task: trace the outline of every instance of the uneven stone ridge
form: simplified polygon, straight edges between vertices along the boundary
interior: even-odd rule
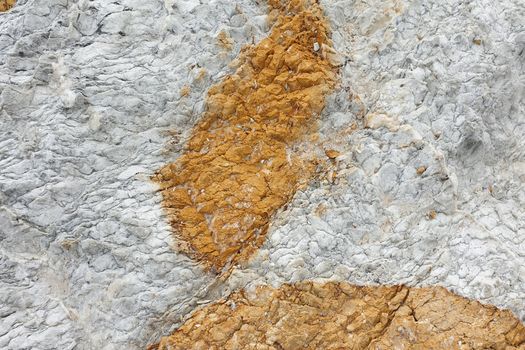
[[[331,283],[321,284],[310,282],[304,282],[293,285],[287,284],[278,289],[264,286],[258,287],[254,293],[243,291],[235,293],[226,299],[199,310],[171,336],[162,339],[160,343],[151,348],[160,350],[177,349],[510,349],[525,349],[525,328],[508,310],[502,310],[457,296],[440,287],[424,288],[410,288],[403,286],[381,287],[360,287],[344,283]]]
[[[17,0],[0,0],[0,12],[4,12],[9,10],[10,9],[15,5],[16,1]]]
[[[177,161],[162,168],[154,178],[161,186],[165,206],[178,236],[184,243],[182,249],[208,266],[220,270],[230,261],[238,262],[248,257],[263,243],[272,214],[290,200],[299,186],[307,181],[315,166],[315,162],[301,159],[292,147],[316,129],[315,118],[325,106],[324,97],[334,88],[336,76],[331,57],[333,53],[326,22],[317,2],[300,0],[282,2],[274,0],[270,2],[270,21],[274,23],[270,36],[255,46],[246,48],[240,55],[240,64],[235,74],[228,76],[209,90],[207,111],[193,131],[185,152]]]

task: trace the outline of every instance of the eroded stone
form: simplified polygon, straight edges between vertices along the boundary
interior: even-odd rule
[[[364,287],[341,283],[326,283],[302,282],[292,285],[287,284],[278,289],[265,286],[258,287],[255,292],[243,291],[234,293],[227,298],[197,311],[176,332],[150,348],[159,350],[188,349],[438,349],[525,349],[525,328],[509,310],[502,310],[457,296],[441,287],[411,288],[405,286],[377,287]]]
[[[255,46],[245,48],[241,53],[237,71],[209,89],[207,103],[207,111],[194,129],[184,153],[177,161],[160,169],[154,178],[161,188],[165,206],[179,239],[185,243],[184,250],[207,266],[220,269],[230,262],[244,261],[263,243],[271,216],[291,198],[299,186],[305,183],[315,168],[315,161],[301,158],[293,149],[293,145],[315,132],[316,118],[324,107],[326,94],[335,86],[336,70],[330,59],[330,42],[327,24],[318,3],[298,0],[288,2],[270,1],[270,21],[274,24],[270,35]],[[314,50],[314,43],[324,49]]]
[[[15,5],[16,1],[17,0],[0,0],[0,12],[4,12],[9,10]]]

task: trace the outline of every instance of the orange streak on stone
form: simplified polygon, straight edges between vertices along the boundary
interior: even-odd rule
[[[4,12],[9,10],[10,9],[15,5],[16,1],[17,0],[0,0],[0,12]]]
[[[343,283],[325,283],[302,282],[294,285],[284,285],[280,288],[260,287],[253,294],[243,291],[234,293],[226,299],[198,310],[171,336],[163,338],[160,343],[149,348],[158,350],[195,349],[211,350],[218,349],[391,349],[525,349],[525,328],[508,310],[502,310],[460,297],[441,287],[421,288],[409,288],[404,286],[382,287],[361,287]]]
[[[227,50],[231,50],[233,47],[233,41],[229,35],[224,31],[221,31],[218,35],[217,40],[218,38],[218,44],[222,47]]]
[[[336,81],[336,70],[330,62],[331,48],[327,24],[318,3],[300,0],[279,2],[274,0],[269,2],[273,27],[270,35],[255,46],[245,48],[241,53],[237,71],[209,89],[207,100],[207,111],[194,129],[184,154],[175,162],[160,169],[153,179],[160,185],[166,210],[184,251],[207,267],[219,270],[230,263],[246,261],[264,241],[271,216],[292,198],[297,189],[308,180],[315,167],[315,163],[303,159],[292,151],[293,145],[305,139],[306,135],[315,131],[317,117],[324,107],[325,96],[333,89]]]

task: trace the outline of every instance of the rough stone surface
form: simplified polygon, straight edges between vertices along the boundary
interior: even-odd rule
[[[171,231],[160,204],[161,199],[149,177],[167,161],[176,159],[181,145],[173,140],[173,133],[184,139],[203,110],[205,90],[223,76],[244,43],[259,39],[267,32],[266,9],[248,1],[237,5],[227,1],[202,4],[198,1],[124,1],[120,2],[94,1],[21,0],[10,12],[0,15],[0,290],[0,349],[140,349],[165,334],[201,301],[201,290],[213,281],[213,277],[172,247]],[[217,44],[217,34],[227,28],[235,47],[229,53]],[[189,96],[183,100],[179,95],[185,86],[191,86]]]
[[[227,285],[230,290],[252,284],[274,284],[317,278],[343,280],[358,284],[407,284],[413,286],[441,285],[464,296],[511,309],[525,321],[525,186],[525,138],[524,51],[525,10],[522,2],[512,1],[495,4],[488,1],[475,1],[454,6],[446,2],[358,1],[322,2],[333,29],[334,47],[347,58],[342,73],[342,87],[336,91],[324,112],[321,129],[326,149],[336,150],[339,154],[325,176],[296,194],[293,202],[273,220],[267,242],[249,268],[235,270]]]
[[[216,350],[223,349],[277,349],[282,350],[305,349],[369,349],[373,350],[396,349],[525,349],[525,327],[508,311],[504,311],[456,296],[441,287],[428,288],[384,287],[358,287],[343,283],[321,283],[301,282],[293,285],[284,285],[277,289],[260,287],[253,291],[243,291],[235,293],[226,299],[199,310],[171,336],[162,339],[153,349],[163,350],[188,349]]]
[[[301,1],[284,2],[272,1],[269,6],[272,30],[268,37],[241,53],[236,71],[208,90],[206,112],[194,129],[183,154],[177,161],[162,168],[154,178],[160,185],[164,200],[163,205],[179,240],[184,243],[181,247],[207,267],[220,271],[234,263],[246,261],[265,241],[270,219],[283,205],[290,201],[298,187],[305,184],[316,167],[313,159],[303,159],[297,149],[301,142],[314,140],[319,114],[324,109],[326,96],[335,86],[338,63],[332,64],[334,54],[326,20],[319,5]],[[223,47],[230,48],[231,43],[222,30],[217,38]]]
[[[9,10],[10,9],[15,5],[16,1],[14,0],[0,0],[0,12],[4,12]]]
[[[320,2],[331,25],[333,46],[342,54],[341,84],[327,100],[319,125],[321,148],[330,160],[326,169],[272,219],[265,244],[253,260],[218,278],[178,251],[152,175],[165,164],[176,161],[204,110],[207,89],[234,71],[229,66],[244,44],[259,43],[270,31],[266,5],[256,1],[138,0],[107,1],[19,0],[12,9],[0,16],[0,349],[141,349],[168,334],[197,306],[226,296],[238,288],[319,278],[362,284],[442,285],[461,295],[509,309],[525,321],[525,124],[524,120],[525,12],[522,0],[487,1],[324,0]]]

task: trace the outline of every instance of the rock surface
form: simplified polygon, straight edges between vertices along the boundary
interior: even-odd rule
[[[315,278],[342,280],[361,285],[370,283],[388,285],[403,283],[413,286],[441,285],[464,296],[513,310],[521,319],[525,320],[525,249],[525,172],[525,141],[520,135],[525,134],[524,45],[525,14],[522,3],[512,1],[495,4],[477,0],[455,7],[445,2],[361,1],[321,2],[332,26],[334,46],[347,59],[342,71],[342,85],[327,103],[321,122],[321,137],[327,150],[336,150],[339,154],[325,176],[298,193],[284,211],[273,219],[267,241],[249,267],[235,270],[227,285],[230,290],[248,285],[285,283]]]
[[[13,7],[16,1],[14,0],[0,0],[0,12],[4,12],[7,11]]]
[[[177,249],[156,185],[149,178],[165,164],[176,161],[205,109],[206,91],[234,71],[229,66],[245,44],[259,43],[270,31],[266,5],[256,1],[138,0],[105,1],[21,0],[0,18],[0,349],[141,349],[171,333],[196,306],[221,299],[235,290],[262,284],[274,285],[316,278],[362,284],[441,285],[461,295],[512,310],[521,320],[525,320],[525,131],[524,116],[525,12],[522,0],[487,1],[417,0],[320,0],[332,31],[333,46],[341,56],[341,83],[327,99],[319,125],[320,150],[329,159],[327,168],[272,218],[266,241],[255,257],[219,279]]]
[[[162,190],[164,208],[168,213],[178,239],[185,243],[185,250],[206,266],[219,271],[233,264],[247,260],[265,241],[270,219],[278,209],[290,201],[298,187],[307,183],[315,169],[315,160],[301,158],[296,144],[314,140],[318,117],[325,105],[326,95],[332,91],[336,83],[337,64],[332,63],[333,50],[329,36],[329,29],[319,4],[308,4],[301,1],[286,2],[270,1],[271,34],[255,46],[247,48],[241,53],[236,71],[208,90],[207,111],[193,130],[183,155],[177,161],[162,168],[155,177]],[[224,33],[219,32],[219,42],[228,49],[231,45]]]
[[[160,350],[191,349],[213,350],[224,349],[374,349],[525,349],[525,327],[508,311],[502,312],[494,308],[456,296],[442,288],[370,287],[357,287],[344,283],[334,283],[320,284],[308,282],[301,282],[293,285],[284,285],[277,289],[262,286],[254,291],[242,291],[198,311],[170,337],[163,338],[158,346],[152,347]]]

